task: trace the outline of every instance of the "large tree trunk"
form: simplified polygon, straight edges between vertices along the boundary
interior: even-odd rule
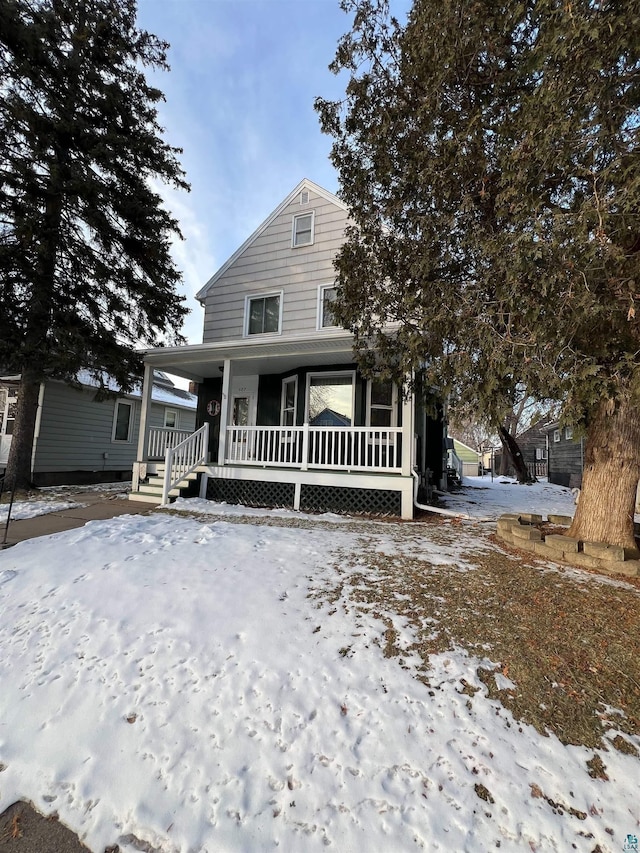
[[[568,532],[569,536],[582,540],[602,542],[623,547],[632,552],[637,551],[634,536],[634,514],[636,491],[640,477],[640,417],[637,408],[626,397],[612,412],[608,400],[601,403],[588,427],[586,443],[582,487],[573,522]]]
[[[516,440],[507,430],[504,426],[500,426],[498,430],[503,449],[503,458],[508,454],[512,461],[515,469],[517,479],[521,483],[531,483],[535,482],[535,478],[529,473],[528,469]]]
[[[6,484],[7,488],[28,489],[33,485],[31,465],[40,388],[40,378],[38,374],[33,373],[25,369],[22,374],[20,388],[18,394],[15,424],[6,470]]]

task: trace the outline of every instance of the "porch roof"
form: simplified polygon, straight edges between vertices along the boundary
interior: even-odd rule
[[[258,340],[235,340],[176,347],[158,348],[144,351],[144,361],[157,369],[198,382],[208,378],[220,376],[225,360],[230,359],[233,363],[233,375],[252,375],[268,373],[284,373],[300,367],[332,364],[343,361],[352,361],[353,338],[348,332],[340,331],[313,337],[282,337]]]

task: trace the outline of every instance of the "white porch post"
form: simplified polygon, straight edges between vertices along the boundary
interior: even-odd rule
[[[301,471],[308,471],[309,446],[309,423],[305,422],[303,425],[302,454],[302,458]]]
[[[221,401],[220,422],[218,460],[218,465],[224,465],[226,460],[226,452],[227,426],[229,425],[231,404],[231,394],[232,364],[230,359],[225,359],[223,366],[223,377]]]
[[[133,471],[132,491],[137,491],[140,478],[146,476],[146,470],[141,472],[141,465],[146,469],[146,464],[148,457],[149,417],[152,396],[153,382],[153,367],[149,364],[145,362],[139,427],[138,446],[136,460]]]
[[[405,386],[403,390],[402,417],[402,457],[401,462],[402,472],[402,476],[406,477],[411,475],[413,459],[414,431],[414,394],[412,393],[407,398],[406,394],[407,390]]]

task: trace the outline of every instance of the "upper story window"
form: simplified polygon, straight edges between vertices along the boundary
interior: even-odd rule
[[[559,429],[557,429],[553,431],[553,442],[556,443],[560,442],[561,438],[561,434]]]
[[[337,293],[336,288],[332,285],[328,285],[319,287],[318,310],[318,329],[336,327],[336,322],[331,307],[336,298]]]
[[[568,440],[574,439],[573,438],[574,431],[572,426],[567,426],[569,427],[565,427],[565,438]]]
[[[282,291],[253,297],[247,297],[245,307],[245,335],[275,334],[281,332],[282,306]]]
[[[313,244],[314,240],[314,216],[313,211],[293,216],[292,241],[292,247],[299,247]]]
[[[389,380],[373,380],[368,383],[367,394],[367,426],[376,427],[395,427],[397,422],[397,387]]]
[[[133,407],[130,402],[118,400],[115,404],[114,418],[112,432],[112,442],[130,442],[131,436],[133,421]]]

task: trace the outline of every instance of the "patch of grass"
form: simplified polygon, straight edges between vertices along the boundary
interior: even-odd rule
[[[472,567],[461,572],[459,565],[437,566],[418,556],[379,553],[364,537],[356,555],[342,555],[341,563],[352,571],[340,572],[333,589],[322,594],[334,602],[345,593],[350,601],[381,616],[386,628],[382,639],[385,655],[401,655],[385,614],[398,613],[412,626],[416,640],[412,647],[401,653],[417,652],[423,661],[418,676],[428,684],[430,655],[461,647],[473,655],[499,661],[499,668],[477,670],[489,696],[510,710],[517,720],[531,724],[542,734],[553,733],[565,744],[581,744],[591,748],[617,748],[637,756],[636,747],[622,736],[606,738],[607,730],[640,736],[640,634],[637,630],[640,595],[632,586],[607,582],[577,570],[552,569],[532,559],[517,558],[491,547],[464,554],[464,561]],[[456,531],[433,528],[433,539],[452,542]],[[498,686],[497,671],[515,683],[514,689]]]

